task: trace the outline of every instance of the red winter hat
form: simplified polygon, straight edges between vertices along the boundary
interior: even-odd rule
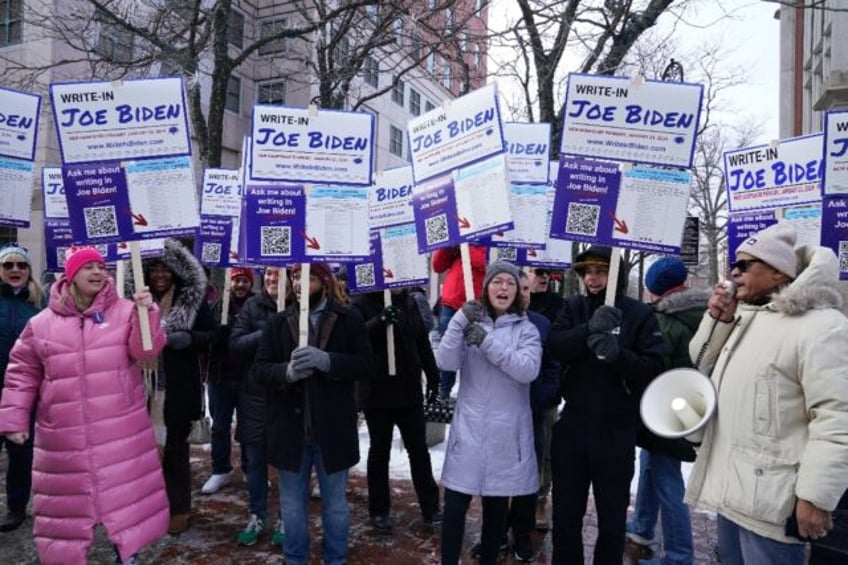
[[[335,280],[331,268],[325,263],[310,263],[310,275],[315,275],[321,280],[325,288],[330,292],[332,291],[335,285]],[[301,264],[297,263],[292,269],[292,275],[301,270]]]
[[[241,267],[235,267],[231,268],[230,275],[230,280],[232,280],[239,276],[243,276],[248,278],[252,287],[254,283],[255,277],[253,269]]]
[[[86,264],[92,262],[96,262],[105,265],[105,260],[95,247],[89,246],[72,246],[65,251],[65,259],[64,272],[67,279],[72,281],[79,270]]]

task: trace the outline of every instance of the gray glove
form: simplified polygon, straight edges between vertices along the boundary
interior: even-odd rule
[[[306,346],[295,349],[292,353],[290,365],[293,365],[293,370],[298,373],[316,370],[326,373],[330,368],[330,359],[329,354],[313,346]]]
[[[598,308],[591,317],[588,323],[588,329],[590,333],[609,332],[621,325],[622,313],[619,309],[611,306],[603,305]]]
[[[167,346],[174,350],[180,350],[188,348],[192,343],[192,336],[189,331],[181,330],[167,332]]]
[[[469,323],[479,322],[483,318],[484,310],[482,303],[476,300],[468,300],[461,308],[462,311]]]
[[[592,333],[588,336],[587,343],[589,348],[596,356],[600,360],[612,363],[620,356],[620,349],[617,336],[610,333]]]
[[[479,346],[484,340],[487,334],[487,331],[477,323],[471,323],[466,326],[463,331],[465,342],[468,346]]]
[[[294,383],[309,377],[314,373],[311,370],[302,372],[295,371],[293,363],[289,362],[287,366],[286,375],[286,380],[290,383]]]

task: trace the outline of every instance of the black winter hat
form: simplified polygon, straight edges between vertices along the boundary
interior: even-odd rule
[[[578,254],[572,266],[582,278],[584,275],[586,267],[593,265],[603,266],[609,268],[611,254],[611,250],[610,246],[592,245],[589,248]]]

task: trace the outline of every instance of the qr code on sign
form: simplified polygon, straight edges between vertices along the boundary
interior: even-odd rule
[[[203,242],[201,249],[201,263],[216,264],[220,263],[222,247],[221,243],[213,242]]]
[[[377,285],[376,284],[374,268],[374,263],[355,264],[355,277],[357,287],[369,287]]]
[[[428,246],[431,245],[441,243],[447,241],[449,237],[447,223],[447,217],[445,214],[443,214],[425,219],[426,242]]]
[[[57,258],[57,267],[64,270],[65,262],[65,257],[68,247],[66,246],[60,246],[56,248]]]
[[[261,256],[291,256],[291,228],[288,226],[264,226],[260,228],[261,232]]]
[[[103,206],[99,207],[84,208],[84,219],[87,236],[89,238],[112,237],[119,235],[116,214],[114,206]]]
[[[839,241],[839,272],[848,272],[848,241]]]
[[[568,207],[566,227],[565,232],[582,235],[597,236],[598,223],[601,209],[600,205],[595,205],[576,203],[570,203]]]

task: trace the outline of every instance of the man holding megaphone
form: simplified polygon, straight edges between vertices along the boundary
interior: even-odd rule
[[[823,538],[833,526],[831,513],[848,485],[848,321],[839,309],[845,306],[838,286],[838,260],[829,248],[801,246],[795,249],[796,231],[789,223],[780,222],[745,240],[737,249],[730,273],[737,290],[734,297],[722,283],[716,286],[698,330],[690,344],[690,354],[711,377],[718,394],[717,416],[708,424],[688,486],[686,502],[718,513],[718,547],[723,564],[804,564],[807,557],[804,541]]]

